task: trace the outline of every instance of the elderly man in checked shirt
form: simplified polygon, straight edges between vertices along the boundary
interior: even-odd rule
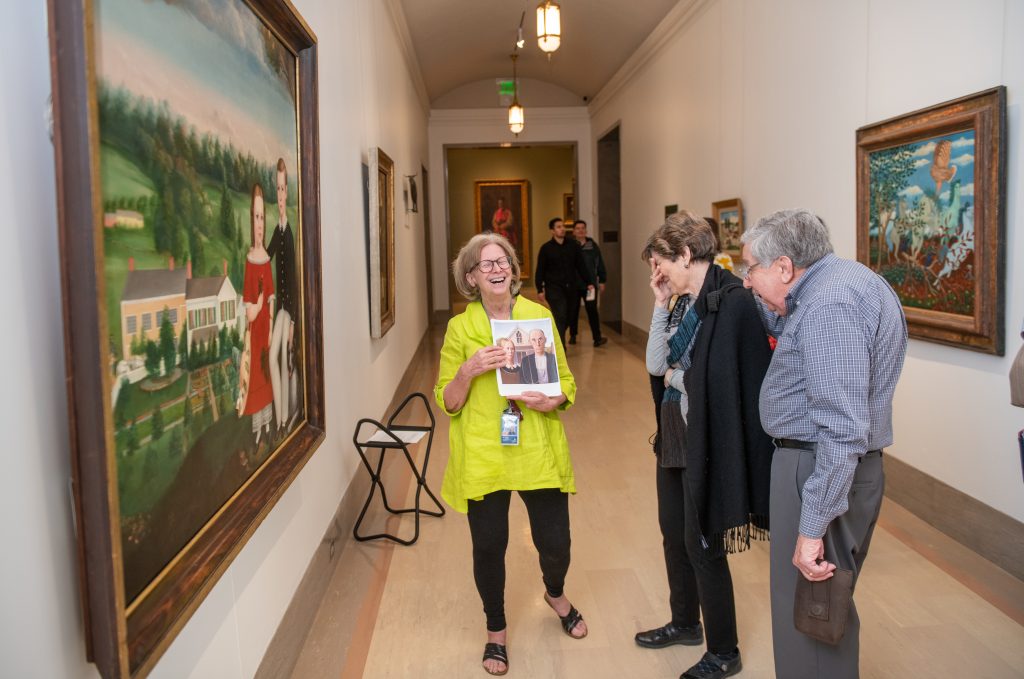
[[[883,493],[882,449],[893,442],[892,399],[905,357],[907,329],[900,301],[887,282],[862,264],[835,257],[824,222],[807,210],[783,210],[762,218],[742,236],[745,285],[755,291],[768,332],[779,340],[760,392],[761,425],[777,444],[771,471],[771,601],[776,675],[786,679],[817,677],[854,678],[858,676],[859,618],[852,604],[843,639],[835,647],[815,640],[794,629],[793,615],[797,577],[818,581],[830,578],[836,567],[852,570],[856,579],[862,567],[879,512]]]

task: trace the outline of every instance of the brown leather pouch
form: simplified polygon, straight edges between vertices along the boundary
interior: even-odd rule
[[[796,629],[813,638],[832,645],[838,644],[844,633],[853,593],[853,571],[837,568],[830,579],[819,582],[812,582],[798,574],[796,590],[794,612],[794,622]]]

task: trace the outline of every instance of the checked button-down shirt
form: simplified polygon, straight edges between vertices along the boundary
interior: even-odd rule
[[[893,443],[892,398],[903,365],[907,343],[906,322],[898,296],[884,279],[863,265],[830,254],[809,267],[788,293],[786,316],[777,316],[759,303],[768,332],[779,340],[760,393],[761,424],[770,436],[817,443],[815,468],[804,487],[799,533],[811,538],[822,538],[830,521],[848,510],[847,498],[859,458],[869,450],[880,449]]]

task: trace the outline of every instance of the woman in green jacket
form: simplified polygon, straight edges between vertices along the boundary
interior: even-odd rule
[[[505,351],[493,343],[490,319],[521,320],[552,318],[548,309],[517,294],[521,286],[519,261],[509,242],[498,234],[487,233],[474,236],[460,251],[452,265],[455,286],[470,302],[466,310],[449,321],[441,354],[438,381],[435,388],[436,403],[451,417],[449,458],[442,486],[442,497],[458,512],[467,513],[473,547],[473,574],[487,619],[488,636],[482,666],[489,674],[504,675],[508,669],[506,620],[504,611],[505,553],[508,541],[508,513],[512,491],[517,491],[527,508],[534,544],[538,551],[545,589],[544,600],[555,610],[567,635],[578,639],[587,635],[587,625],[562,592],[570,558],[568,495],[576,490],[565,432],[556,412],[568,408],[575,399],[576,387],[560,342],[554,342],[562,393],[552,397],[530,390],[510,401],[498,393],[496,372],[505,362]],[[520,415],[518,445],[502,444],[502,414],[507,410]]]

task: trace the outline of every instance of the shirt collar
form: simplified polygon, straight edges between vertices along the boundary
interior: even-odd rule
[[[837,257],[832,253],[829,253],[807,268],[803,274],[790,290],[786,297],[787,315],[792,314],[799,305],[800,301],[800,296],[807,287],[809,280],[814,277],[822,270],[828,267]]]
[[[282,232],[286,230],[289,224],[288,223],[287,219],[282,223],[278,223],[278,227]]]

